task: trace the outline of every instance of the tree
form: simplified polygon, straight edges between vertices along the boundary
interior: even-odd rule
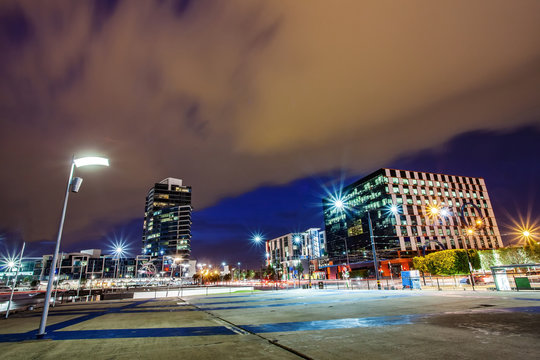
[[[436,252],[429,254],[425,257],[417,257],[413,258],[413,265],[415,269],[435,275],[446,275],[469,274],[469,260],[473,269],[480,269],[480,258],[477,251],[472,249],[467,250],[459,249],[450,249]]]
[[[530,238],[529,238],[523,248],[526,255],[531,262],[540,262],[540,243],[539,243],[534,240]]]
[[[303,266],[301,262],[300,261],[296,267],[296,269],[298,273],[299,277],[303,277],[303,274],[304,270]]]
[[[413,265],[414,269],[418,270],[424,273],[428,272],[426,258],[424,257],[419,257],[419,256],[413,258]]]
[[[480,260],[482,270],[489,270],[493,266],[499,265],[496,254],[497,254],[497,250],[483,250],[478,252]]]
[[[270,265],[268,265],[264,272],[264,277],[269,278],[273,278],[275,274],[275,269]]]
[[[526,264],[528,261],[526,251],[521,247],[508,247],[506,248],[502,248],[498,249],[498,252],[500,260],[503,265],[522,264]]]

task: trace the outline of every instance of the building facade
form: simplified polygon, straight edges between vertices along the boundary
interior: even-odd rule
[[[384,258],[416,256],[421,252],[439,249],[457,249],[461,248],[488,249],[503,247],[502,242],[484,179],[479,178],[382,168],[344,188],[339,195],[323,198],[323,207],[329,259],[344,261],[347,255],[353,261],[368,260],[372,258],[369,218],[371,218],[374,242],[378,256]],[[340,206],[336,206],[336,201],[340,202]]]
[[[155,257],[151,257],[147,255],[138,255],[135,257],[119,257],[112,254],[102,254],[100,249],[92,249],[88,250],[81,250],[80,252],[62,253],[59,256],[56,271],[56,275],[59,280],[98,279],[114,279],[139,278],[156,277],[191,278],[196,271],[196,260],[192,260],[182,263],[175,261],[169,256]],[[35,266],[33,269],[34,275],[43,281],[48,279],[52,260],[52,255],[44,255],[39,261],[35,261]]]
[[[182,179],[167,178],[154,185],[149,191],[146,198],[145,215],[143,227],[143,245],[142,254],[155,257],[167,255],[185,261],[189,260],[191,253],[191,215],[192,211],[191,202],[191,187],[182,185]]]
[[[314,271],[312,260],[318,259],[322,257],[326,254],[326,239],[325,232],[318,228],[311,228],[302,232],[285,234],[276,238],[266,241],[266,265],[278,268],[283,278],[288,279],[302,277],[302,272]],[[300,269],[305,271],[298,272],[299,265],[301,265]]]

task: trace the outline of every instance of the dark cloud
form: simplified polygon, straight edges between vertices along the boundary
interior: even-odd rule
[[[109,20],[114,13],[120,1],[121,0],[95,0],[91,2],[93,6],[92,17],[92,24],[94,31],[99,32],[102,28],[105,23]]]
[[[2,192],[1,225],[22,233],[27,240],[54,238],[71,154],[99,153],[111,157],[111,169],[79,169],[76,174],[85,178],[82,192],[71,197],[66,225],[66,245],[84,238],[100,238],[109,227],[143,215],[145,193],[153,183],[169,176],[179,177],[194,187],[194,205],[198,210],[263,185],[280,184],[338,168],[358,173],[381,165],[396,157],[439,145],[458,134],[478,129],[499,130],[539,122],[540,74],[540,2],[523,0],[518,7],[506,1],[444,1],[402,5],[349,1],[332,8],[326,1],[312,1],[308,7],[298,2],[200,1],[61,1],[55,2],[5,1],[0,8],[2,46],[7,48],[1,60],[0,107],[0,158],[3,168],[0,186]]]
[[[23,45],[34,37],[34,28],[32,24],[21,7],[14,5],[16,6],[5,8],[0,8],[0,44],[9,43],[1,46],[3,50],[7,44],[16,47],[24,46]]]

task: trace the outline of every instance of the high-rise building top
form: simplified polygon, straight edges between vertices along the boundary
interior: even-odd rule
[[[149,191],[146,198],[145,217],[143,227],[143,254],[153,256],[164,256],[168,255],[185,260],[190,259],[191,247],[191,215],[192,211],[191,202],[191,186],[184,186],[181,179],[171,178],[167,178],[154,185]]]
[[[344,258],[346,245],[349,255],[367,259],[372,257],[371,252],[368,219],[368,211],[371,218],[376,249],[381,252],[381,256],[414,255],[421,249],[462,248],[488,249],[502,247],[502,242],[484,179],[480,178],[382,168],[344,188],[340,195],[323,199],[323,206],[327,240],[327,250],[330,258]],[[336,199],[344,205],[340,208],[335,206]]]

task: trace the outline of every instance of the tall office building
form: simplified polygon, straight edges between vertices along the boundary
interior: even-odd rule
[[[185,260],[190,259],[191,247],[191,215],[192,211],[191,202],[191,187],[182,185],[182,179],[167,178],[154,185],[149,191],[146,198],[145,215],[143,227],[143,254],[153,256],[171,256]]]
[[[343,260],[347,252],[351,258],[359,260],[372,258],[371,251],[371,240],[369,232],[368,211],[372,222],[374,244],[380,256],[388,258],[402,256],[406,257],[415,255],[426,250],[466,248],[485,249],[503,247],[502,242],[490,201],[484,179],[478,178],[383,168],[344,188],[340,195],[323,199],[323,207],[327,240],[327,250],[330,259]],[[336,206],[336,199],[340,204]]]
[[[286,234],[273,239],[267,240],[265,245],[266,249],[266,266],[279,264],[283,274],[284,278],[290,278],[295,271],[295,267],[301,262],[306,272],[309,270],[310,262],[320,258],[325,254],[325,232],[318,228],[311,228],[302,232]]]

